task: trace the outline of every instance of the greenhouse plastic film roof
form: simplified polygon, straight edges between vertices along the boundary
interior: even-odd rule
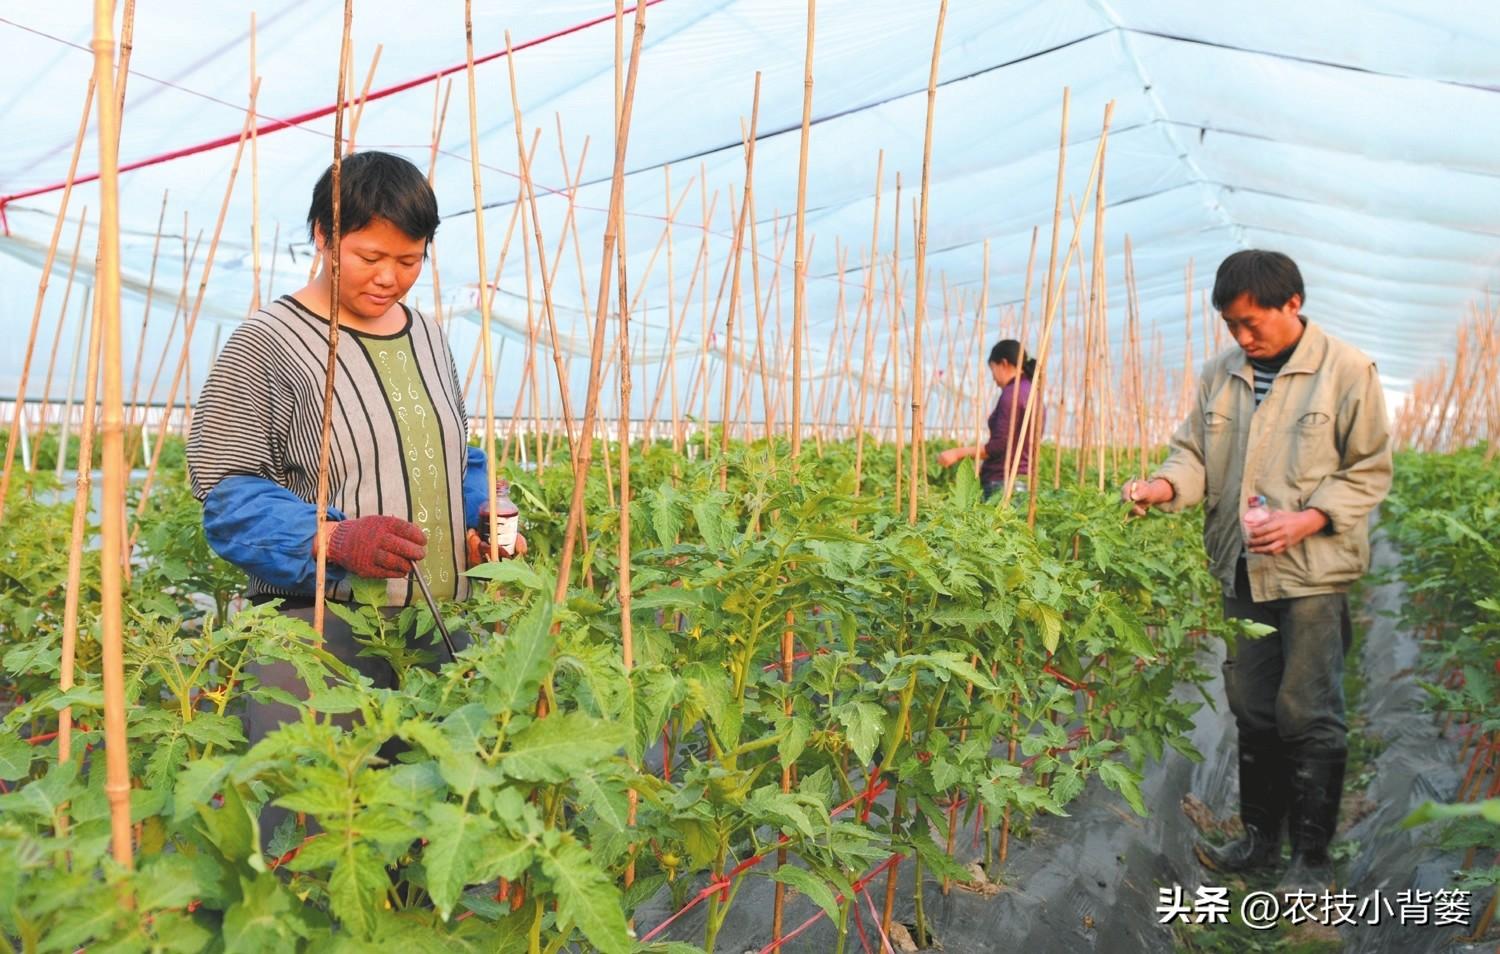
[[[989,245],[987,340],[998,334],[1003,310],[1020,302],[1034,226],[1044,264],[1053,207],[1062,88],[1071,88],[1066,190],[1081,200],[1107,100],[1116,101],[1105,161],[1110,323],[1117,344],[1125,330],[1124,239],[1129,236],[1144,329],[1163,336],[1163,369],[1182,367],[1187,262],[1194,261],[1194,328],[1217,261],[1238,247],[1274,247],[1295,257],[1308,280],[1307,315],[1375,357],[1393,397],[1452,350],[1456,326],[1500,275],[1500,20],[1478,3],[1015,2],[952,2],[944,34],[935,117],[928,245],[929,315],[942,315],[945,295],[966,294],[962,328],[971,329]],[[684,313],[684,295],[713,297],[732,247],[731,188],[738,208],[755,71],[762,73],[753,194],[763,297],[775,286],[789,320],[794,253],[783,245],[796,204],[807,4],[788,0],[657,0],[649,9],[629,143],[625,233],[641,351],[653,381],[667,353],[669,288],[681,375],[692,373],[703,331],[696,304]],[[186,286],[192,302],[235,157],[235,144],[193,153],[192,146],[240,133],[250,88],[250,7],[163,1],[138,5],[120,152],[122,165],[185,149],[191,153],[121,174],[126,356],[151,371],[167,347],[172,314],[183,288],[184,254],[204,234]],[[897,174],[901,175],[900,246],[909,308],[912,239],[936,2],[824,0],[817,5],[812,126],[807,190],[808,304],[814,374],[837,371],[846,355],[825,350],[842,294],[851,313],[864,290],[879,167],[881,255],[892,251]],[[509,29],[525,139],[542,130],[531,168],[564,351],[587,359],[581,275],[596,281],[612,157],[614,91],[612,5],[596,1],[476,5],[475,57],[504,51]],[[312,183],[331,159],[332,116],[266,129],[334,102],[341,5],[276,1],[257,7],[258,138],[241,161],[193,345],[194,389],[217,341],[246,313],[253,289],[252,225],[258,196],[262,283],[277,295],[301,286],[311,262],[304,221]],[[356,0],[352,76],[358,91],[379,44],[371,91],[419,81],[363,106],[356,147],[398,152],[427,168],[434,121],[447,81],[432,77],[457,65],[434,173],[443,221],[435,248],[444,309],[462,370],[476,343],[478,279],[461,1]],[[10,346],[0,358],[0,395],[14,395],[46,250],[65,178],[92,62],[85,5],[25,3],[0,14],[6,56],[0,59],[0,187],[7,230],[0,247],[0,318]],[[506,60],[497,56],[478,65],[476,98],[488,266],[494,270],[517,197],[519,161]],[[91,181],[73,189],[43,316],[39,361],[58,337],[70,350],[87,297],[77,286],[61,311],[72,245],[87,206],[76,281],[90,284],[97,190]],[[509,413],[521,375],[527,330],[526,248],[516,233],[499,280],[497,411]],[[583,267],[560,246],[572,176]],[[145,344],[139,340],[164,191],[167,203]],[[434,298],[430,263],[411,300],[428,309]],[[96,168],[91,124],[79,175]],[[709,207],[707,264],[694,280]],[[753,280],[746,267],[743,308],[752,315]],[[533,283],[533,321],[542,321],[540,288]],[[1065,208],[1062,249],[1073,231]]]

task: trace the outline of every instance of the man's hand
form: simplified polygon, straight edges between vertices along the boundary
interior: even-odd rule
[[[467,562],[470,568],[488,562],[488,548],[477,530],[469,529],[466,535]],[[528,550],[525,536],[517,532],[514,552],[509,552],[503,547],[498,548],[501,560],[525,556]]]
[[[1322,511],[1311,509],[1297,512],[1271,511],[1270,516],[1259,525],[1248,541],[1248,550],[1253,553],[1271,555],[1283,553],[1309,536],[1322,531],[1328,525],[1328,518]]]
[[[1169,481],[1159,478],[1148,480],[1130,480],[1123,485],[1121,491],[1121,500],[1132,505],[1132,514],[1136,516],[1144,516],[1150,506],[1170,502],[1175,496],[1175,490]]]

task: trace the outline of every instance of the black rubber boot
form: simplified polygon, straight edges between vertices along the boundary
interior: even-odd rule
[[[1282,896],[1299,892],[1320,895],[1334,887],[1334,869],[1328,849],[1336,831],[1347,758],[1347,752],[1331,750],[1308,750],[1296,752],[1291,761],[1291,802],[1289,812],[1289,831],[1292,847],[1292,862],[1275,889]]]
[[[1195,853],[1203,865],[1213,871],[1224,873],[1250,872],[1276,866],[1280,861],[1282,821],[1287,812],[1288,776],[1287,762],[1279,740],[1247,743],[1242,740],[1239,752],[1241,819],[1245,833],[1241,838],[1219,847],[1200,840],[1194,846]]]

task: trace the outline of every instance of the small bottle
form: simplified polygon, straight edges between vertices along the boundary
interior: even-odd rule
[[[1270,517],[1270,512],[1267,507],[1266,498],[1262,495],[1252,495],[1247,500],[1247,509],[1242,519],[1242,531],[1244,540],[1248,543],[1255,530]]]
[[[495,512],[496,540],[500,548],[508,554],[513,553],[515,548],[519,521],[519,511],[510,496],[510,486],[507,480],[499,480],[496,485],[496,508]]]

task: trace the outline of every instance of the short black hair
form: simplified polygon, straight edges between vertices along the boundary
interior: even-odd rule
[[[1257,249],[1247,249],[1230,254],[1218,267],[1211,301],[1215,309],[1222,312],[1243,294],[1248,293],[1258,307],[1273,309],[1282,308],[1295,294],[1305,303],[1306,297],[1302,275],[1294,261],[1284,253]]]
[[[431,242],[440,222],[435,195],[424,174],[410,161],[390,153],[362,150],[342,160],[340,182],[340,231],[347,234],[363,229],[378,218],[387,220],[409,237]],[[307,217],[309,239],[316,242],[315,228],[319,226],[330,241],[333,233],[332,170],[331,164],[315,184]]]

